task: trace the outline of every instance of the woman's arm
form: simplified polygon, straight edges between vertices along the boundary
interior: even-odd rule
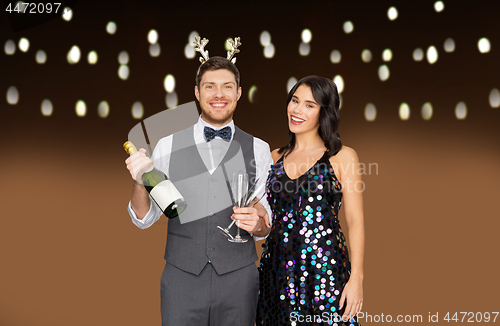
[[[354,315],[362,309],[363,293],[362,287],[364,275],[363,268],[365,237],[363,206],[363,199],[362,192],[364,188],[361,177],[358,157],[356,152],[351,147],[343,146],[342,150],[335,156],[335,161],[338,166],[339,177],[342,187],[343,197],[344,203],[343,203],[347,226],[350,254],[351,269],[350,280],[346,285],[339,303],[342,308],[344,302],[347,298],[347,305],[345,311],[345,316]]]

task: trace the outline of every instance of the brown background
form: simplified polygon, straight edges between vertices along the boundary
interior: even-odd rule
[[[285,144],[288,138],[285,111],[287,78],[316,74],[331,78],[340,73],[345,80],[340,132],[342,142],[356,150],[362,163],[379,165],[377,170],[363,176],[366,238],[364,311],[372,315],[424,315],[439,313],[440,323],[446,312],[475,312],[498,311],[499,265],[497,257],[499,220],[498,201],[500,178],[500,110],[489,107],[488,96],[492,87],[500,88],[499,38],[498,8],[493,1],[445,1],[445,11],[436,14],[432,1],[398,3],[359,1],[354,4],[340,1],[265,7],[261,4],[226,6],[184,4],[169,5],[152,2],[84,2],[76,5],[72,22],[58,20],[13,34],[6,19],[0,18],[0,44],[26,36],[32,45],[26,54],[17,50],[13,57],[0,53],[0,89],[5,94],[8,87],[15,84],[21,95],[17,106],[0,101],[2,151],[0,163],[1,182],[0,273],[0,325],[158,325],[160,321],[159,279],[164,265],[163,256],[167,223],[165,216],[147,230],[139,230],[131,222],[126,209],[133,184],[123,162],[127,156],[121,147],[131,127],[137,123],[129,114],[133,101],[140,100],[145,108],[145,118],[165,109],[163,78],[170,72],[176,78],[179,103],[193,101],[192,87],[197,61],[185,59],[182,51],[192,29],[209,39],[209,55],[222,55],[225,37],[241,35],[243,44],[238,59],[244,92],[234,119],[239,127],[268,142],[272,149]],[[424,49],[435,44],[440,55],[437,64],[415,63],[411,55],[416,46]],[[392,48],[391,76],[387,82],[379,82],[377,71],[384,48]],[[131,75],[126,82],[117,78],[118,52],[129,51]],[[258,35],[267,29],[277,50],[274,59],[264,59]],[[150,58],[146,34],[154,27],[160,33],[161,56]],[[303,27],[313,32],[310,56],[301,58],[297,51]],[[83,53],[79,64],[68,65],[65,53],[76,43]],[[377,106],[377,119],[371,123],[363,119],[364,107],[369,101]],[[40,102],[48,97],[55,106],[51,118],[40,115]],[[97,117],[97,104],[103,99],[110,103],[111,113],[107,119]],[[476,40],[487,36],[492,44],[491,53],[479,54]],[[456,120],[453,109],[460,100],[467,104],[467,119]],[[408,122],[398,119],[399,103],[408,102],[412,111]],[[429,100],[435,109],[430,121],[421,119],[420,107]],[[80,98],[87,103],[88,115],[78,119],[73,108]],[[45,49],[49,58],[45,65],[37,65],[34,58],[37,49]],[[400,18],[390,23],[385,13],[391,4],[397,6]],[[328,61],[331,49],[342,51],[342,62],[335,66]],[[444,53],[442,45],[448,36],[456,41],[455,53]],[[369,64],[362,63],[360,56],[363,48],[369,48],[375,57]],[[119,30],[113,37],[104,32],[107,21],[116,21]],[[98,51],[98,65],[90,66],[85,59],[89,50]],[[249,102],[247,92],[252,84],[259,88],[256,104]],[[346,35],[341,31],[344,20],[354,21],[354,34]],[[341,222],[347,232],[342,210]]]

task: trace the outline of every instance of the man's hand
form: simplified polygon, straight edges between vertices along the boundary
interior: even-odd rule
[[[265,237],[269,233],[270,229],[269,217],[264,207],[260,204],[254,204],[254,207],[249,207],[239,208],[235,206],[233,208],[234,214],[230,217],[234,220],[236,220],[236,224],[242,229],[258,237]]]
[[[143,147],[135,153],[125,160],[127,167],[133,179],[138,183],[142,184],[142,176],[146,170],[153,166],[153,161],[145,155],[146,151]]]

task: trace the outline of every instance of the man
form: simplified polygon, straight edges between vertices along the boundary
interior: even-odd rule
[[[179,218],[169,220],[165,255],[166,263],[161,279],[161,302],[162,324],[171,326],[232,325],[254,326],[259,284],[259,274],[254,262],[258,259],[252,235],[258,239],[268,235],[270,210],[265,198],[252,207],[233,210],[228,184],[234,172],[247,171],[250,180],[258,179],[256,188],[266,182],[272,159],[268,144],[242,131],[234,125],[232,118],[241,94],[238,68],[226,58],[212,57],[201,64],[196,77],[195,96],[199,102],[202,113],[196,125],[160,140],[154,150],[151,160],[145,156],[145,150],[141,149],[125,161],[134,180],[141,177],[143,171],[153,164],[167,175],[184,197],[188,206]],[[148,228],[162,215],[160,209],[151,201],[147,192],[141,184],[134,182],[132,197],[128,209],[133,222],[140,228]],[[245,243],[232,243],[218,230],[217,226],[227,227],[233,219],[237,220],[243,238],[250,240]],[[187,216],[188,223],[182,223],[183,214]]]

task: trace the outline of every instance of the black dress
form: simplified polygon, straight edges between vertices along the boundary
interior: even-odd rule
[[[339,224],[338,215],[342,198],[342,188],[325,153],[309,170],[297,179],[290,179],[283,168],[283,156],[272,166],[267,182],[267,193],[272,212],[273,224],[269,235],[264,245],[259,269],[260,277],[260,291],[257,312],[257,325],[275,326],[296,325],[360,325],[355,317],[346,323],[340,320],[346,305],[339,311],[339,303],[343,289],[349,278],[351,268],[345,238]]]

